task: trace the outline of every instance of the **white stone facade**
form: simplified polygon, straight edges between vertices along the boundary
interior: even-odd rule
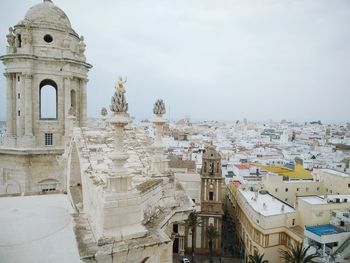
[[[73,30],[66,14],[49,0],[30,8],[23,20],[9,30],[7,54],[0,57],[5,65],[7,82],[7,132],[4,142],[0,147],[0,194],[23,194],[44,193],[54,191],[66,191],[75,209],[74,217],[75,225],[74,229],[81,259],[85,262],[134,262],[171,263],[174,236],[171,230],[174,223],[183,222],[194,209],[193,203],[182,188],[177,186],[174,177],[168,170],[168,160],[164,155],[164,148],[161,142],[161,129],[165,121],[161,117],[165,109],[164,103],[158,102],[155,124],[157,128],[157,139],[152,148],[143,131],[132,127],[127,113],[128,105],[125,98],[124,80],[120,78],[117,84],[111,107],[114,114],[109,120],[108,129],[105,123],[102,128],[92,129],[86,127],[86,92],[87,74],[92,65],[86,63],[84,38]],[[55,113],[50,117],[43,116],[43,99],[42,90],[49,85],[54,91]]]
[[[71,123],[68,113],[71,108],[75,115],[76,125],[81,127],[86,125],[86,96],[87,72],[92,66],[86,62],[84,53],[85,49],[84,39],[73,30],[65,13],[50,1],[45,1],[30,8],[23,19],[12,28],[10,28],[7,37],[8,46],[6,54],[0,57],[5,66],[5,74],[7,85],[7,132],[0,149],[0,194],[11,194],[28,193],[57,190],[66,191],[66,180],[58,161],[59,157],[63,152],[66,138],[69,132]],[[48,118],[42,115],[42,107],[46,106],[43,101],[42,92],[45,87],[50,87],[54,92],[50,100],[55,102],[53,108],[54,114]]]
[[[5,75],[7,83],[7,137],[4,145],[11,147],[28,148],[45,147],[45,133],[52,133],[53,138],[50,146],[59,147],[63,145],[68,123],[68,110],[73,107],[77,118],[78,126],[86,126],[86,94],[87,72],[92,66],[85,62],[85,45],[83,41],[71,27],[68,17],[49,0],[32,7],[26,14],[24,20],[20,21],[8,35],[8,53],[0,58],[5,65],[6,69]],[[56,92],[56,116],[48,118],[41,116],[41,88],[46,85],[53,86]],[[9,41],[12,37],[16,41]]]

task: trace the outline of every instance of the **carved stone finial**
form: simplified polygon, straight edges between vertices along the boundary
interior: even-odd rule
[[[128,109],[128,103],[126,103],[125,94],[125,89],[124,84],[126,83],[126,79],[125,81],[121,78],[123,77],[119,77],[115,87],[116,90],[114,94],[111,99],[111,101],[110,110],[115,113],[127,113]]]
[[[102,107],[101,112],[101,116],[103,116],[104,117],[108,115],[108,112],[106,108],[104,107]]]
[[[153,113],[156,115],[162,115],[166,113],[165,104],[163,101],[163,100],[158,99],[154,105],[153,109]]]

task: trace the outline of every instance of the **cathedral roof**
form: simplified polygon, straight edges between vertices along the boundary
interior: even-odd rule
[[[32,24],[41,25],[55,26],[60,28],[63,29],[67,29],[67,28],[71,29],[71,24],[67,16],[60,8],[53,4],[53,2],[49,0],[44,0],[43,2],[32,7],[28,10],[25,16],[25,20],[29,20]]]

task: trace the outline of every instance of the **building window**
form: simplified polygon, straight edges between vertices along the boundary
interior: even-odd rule
[[[17,43],[17,47],[21,47],[22,42],[21,35],[22,34],[17,34],[17,41],[18,39]]]
[[[51,133],[45,133],[45,145],[53,145],[53,134]]]
[[[286,188],[285,191],[288,192],[288,188]]]
[[[348,185],[349,189],[350,187],[350,182]]]
[[[285,202],[289,201],[288,200],[288,198],[285,198]]]
[[[174,233],[178,233],[178,224],[173,224],[173,231]]]
[[[54,191],[58,189],[59,189],[59,182],[57,180],[53,179],[47,179],[40,182],[39,183],[39,191],[43,192],[47,192]]]
[[[213,217],[209,217],[208,224],[209,225],[214,225],[214,218]]]
[[[47,33],[44,37],[44,41],[47,43],[51,43],[53,40],[52,36],[48,34]]]
[[[317,187],[317,191],[321,190],[320,189],[320,187]]]
[[[295,219],[292,219],[292,226],[296,225],[295,224]]]
[[[278,188],[275,188],[275,192],[278,192]]]
[[[213,192],[209,192],[209,199],[210,201],[214,200],[214,193]]]
[[[20,76],[17,76],[17,81],[20,82]]]
[[[20,110],[18,110],[18,116],[20,116]]]
[[[296,191],[299,191],[299,188],[296,188]]]
[[[18,93],[18,99],[20,99],[20,93]]]
[[[75,109],[76,109],[76,92],[75,90],[71,90],[70,94],[71,102],[71,107]]]

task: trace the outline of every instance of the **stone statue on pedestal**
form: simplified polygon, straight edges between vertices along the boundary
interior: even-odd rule
[[[15,47],[15,38],[14,31],[12,27],[9,28],[9,33],[6,35],[8,44],[9,47],[11,48]]]
[[[78,52],[79,56],[80,56],[84,59],[85,59],[85,55],[84,55],[86,48],[86,44],[84,42],[84,36],[80,36],[80,40],[78,44]]]

